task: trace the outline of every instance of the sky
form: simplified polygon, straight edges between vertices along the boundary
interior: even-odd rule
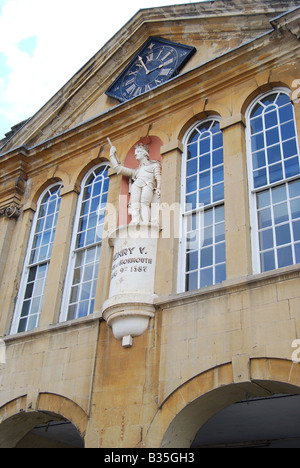
[[[142,8],[147,8],[188,3],[194,3],[194,0],[177,1],[173,0],[129,0],[125,1],[95,0],[0,0],[0,141],[12,126],[32,116],[111,38]]]

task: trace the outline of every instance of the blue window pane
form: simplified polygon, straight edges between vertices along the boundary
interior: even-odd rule
[[[286,94],[280,93],[276,100],[276,104],[279,106],[282,106],[286,104],[290,104],[288,105],[291,106],[290,100],[288,95]]]
[[[96,227],[97,223],[98,216],[97,213],[92,213],[88,218],[88,223],[87,228],[89,229],[91,228]]]
[[[278,257],[278,266],[279,268],[294,264],[293,263],[292,251],[292,247],[291,246],[288,246],[278,249],[277,253]]]
[[[253,154],[253,169],[257,169],[265,166],[266,164],[265,153],[264,149],[263,151],[260,151]]]
[[[258,193],[257,198],[258,208],[262,208],[270,205],[271,201],[270,200],[270,191],[268,190],[263,192]]]
[[[261,250],[267,250],[273,248],[274,244],[273,239],[273,230],[271,229],[266,229],[268,230],[261,231],[260,234],[260,246]]]
[[[217,134],[213,136],[213,149],[219,148],[222,147],[223,143],[223,138],[222,133],[217,133]]]
[[[292,227],[293,227],[293,231],[294,241],[300,241],[300,221],[294,221]]]
[[[300,243],[296,243],[298,244],[295,244],[295,253],[296,263],[300,263]]]
[[[225,217],[225,209],[223,204],[222,206],[220,206],[216,207],[214,212],[215,214],[215,223],[218,223],[224,221]]]
[[[261,132],[263,129],[263,122],[261,117],[257,117],[259,118],[255,118],[251,119],[251,134],[253,134]]]
[[[253,152],[260,150],[263,148],[264,148],[264,137],[263,133],[261,133],[251,137],[251,141],[252,149]]]
[[[220,131],[220,123],[218,122],[214,122],[213,126],[210,129],[210,130],[212,134],[216,133]]]
[[[286,178],[292,177],[292,176],[300,174],[299,159],[297,155],[296,157],[289,159],[284,162]]]
[[[269,177],[270,183],[273,183],[283,179],[283,173],[282,164],[280,163],[276,164],[275,164],[269,167]]]
[[[201,268],[212,265],[213,263],[213,248],[211,247],[207,247],[209,248],[203,248],[201,251],[201,257],[200,264]]]
[[[204,188],[210,186],[211,182],[210,177],[210,171],[206,171],[204,172],[199,174],[199,186],[200,188]]]
[[[291,209],[291,215],[292,219],[295,219],[300,218],[300,198],[293,200],[292,199],[290,203]]]
[[[193,192],[197,190],[197,176],[194,176],[187,178],[186,185],[186,192],[189,193]]]
[[[203,231],[202,236],[202,247],[204,247],[212,244],[213,242],[213,228],[211,225],[210,227],[206,227]]]
[[[279,224],[285,222],[289,220],[288,206],[286,202],[279,204],[274,206],[273,210],[274,214],[274,222],[275,224]]]
[[[196,157],[197,155],[197,142],[188,146],[188,154],[187,156],[188,160]]]
[[[251,114],[251,118],[257,117],[258,116],[262,114],[263,108],[259,102],[254,108]]]
[[[276,245],[278,246],[290,243],[291,241],[290,227],[289,224],[286,224],[278,226],[275,227],[276,241]]]
[[[213,268],[206,268],[208,269],[201,270],[200,273],[200,287],[204,287],[209,286],[213,284]]]
[[[97,210],[99,206],[100,201],[100,197],[98,196],[94,198],[92,198],[91,202],[90,211],[93,212]]]
[[[274,251],[272,250],[270,251],[268,251],[261,254],[261,270],[264,271],[269,271],[275,269],[275,260]]]
[[[102,181],[103,180],[99,181],[93,185],[93,197],[100,195],[102,188]]]
[[[198,288],[198,273],[196,272],[191,273],[186,275],[186,290],[189,291],[194,290]]]
[[[280,122],[283,123],[294,119],[293,108],[291,104],[288,105],[283,107],[279,109],[279,112]]]
[[[87,201],[82,203],[81,210],[80,214],[81,216],[89,213],[90,201],[90,200]]]
[[[212,154],[213,160],[213,166],[216,166],[223,163],[223,148],[219,148],[221,149],[214,150]]]
[[[275,126],[278,125],[277,115],[277,111],[275,110],[269,113],[265,114],[265,124],[266,128],[270,128]]]
[[[88,300],[86,301],[80,302],[78,306],[78,318],[84,317],[88,315],[89,306],[89,302]]]
[[[271,209],[269,208],[265,208],[267,209],[263,209],[258,212],[258,217],[259,229],[262,229],[268,227],[272,225],[272,220]]]
[[[204,226],[209,226],[213,224],[213,209],[209,209],[204,212]]]
[[[200,157],[199,162],[199,170],[202,171],[203,171],[210,168],[210,154]]]
[[[282,155],[281,154],[281,149],[280,145],[276,145],[267,149],[268,159],[268,164],[271,164],[281,160]]]
[[[222,244],[217,244],[215,247],[215,263],[221,263],[225,262],[225,243],[220,243]]]
[[[80,248],[84,246],[85,244],[85,232],[82,233],[77,236],[76,248]]]
[[[86,232],[86,245],[89,245],[95,242],[96,233],[96,229],[92,229],[87,231]]]
[[[186,211],[189,211],[196,208],[197,202],[197,194],[195,193],[187,196],[186,197]]]
[[[224,179],[224,175],[223,166],[216,167],[218,168],[213,169],[213,183],[215,183],[222,182]]]
[[[193,159],[189,161],[188,160],[187,167],[187,174],[188,176],[196,173],[198,169],[197,166],[198,161],[197,159]]]
[[[226,265],[224,264],[220,265],[217,265],[215,269],[215,282],[216,284],[221,283],[221,282],[226,280]]]
[[[210,151],[210,138],[205,138],[207,139],[200,140],[200,154],[204,154]]]
[[[187,254],[187,258],[186,260],[187,262],[186,267],[186,271],[190,271],[198,269],[198,251],[197,251],[195,252],[194,252]]]
[[[267,180],[266,169],[259,169],[261,170],[254,171],[253,175],[254,179],[254,188],[257,188],[263,186],[267,184]]]
[[[199,137],[199,132],[196,130],[194,130],[189,139],[189,143],[197,142],[197,141]]]
[[[272,190],[272,200],[274,204],[280,202],[281,202],[287,199],[286,186],[284,185],[282,185],[273,189]]]
[[[282,124],[281,126],[281,130],[282,140],[287,140],[292,138],[295,137],[295,130],[294,121],[290,121],[290,122]]]
[[[266,131],[266,141],[268,146],[274,145],[275,144],[279,142],[279,135],[278,128],[273,128],[273,129]]]
[[[225,240],[225,222],[218,224],[215,227],[215,242],[220,242]]]
[[[288,158],[290,157],[298,154],[297,144],[295,139],[290,140],[285,142],[283,142],[283,150],[284,158]]]
[[[295,197],[300,196],[300,180],[296,180],[298,181],[294,181],[290,183],[289,184],[289,190],[290,198],[294,198]]]
[[[199,191],[199,204],[203,204],[206,205],[211,203],[210,187]]]
[[[213,187],[213,202],[215,202],[220,201],[224,199],[224,184],[222,183],[214,186]]]

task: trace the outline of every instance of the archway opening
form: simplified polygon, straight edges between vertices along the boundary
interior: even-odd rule
[[[220,411],[209,419],[200,429],[196,435],[191,447],[194,448],[300,448],[300,395],[292,394],[278,394],[276,395],[253,398],[247,398],[231,405]]]
[[[268,448],[283,447],[300,447],[300,386],[273,380],[253,380],[245,382],[224,385],[196,397],[200,376],[198,382],[191,382],[188,390],[190,395],[194,391],[195,397],[178,412],[169,425],[162,439],[161,447],[165,448],[228,447],[264,447]],[[168,403],[171,408],[171,398]]]
[[[31,412],[19,411],[21,412],[5,420],[0,426],[0,448],[84,448],[84,440],[78,430],[72,422],[60,415],[54,413],[41,411],[29,411]]]
[[[62,421],[51,421],[39,425],[34,428],[20,440],[16,446],[16,448],[84,448],[84,441],[76,427],[68,420],[64,420]]]

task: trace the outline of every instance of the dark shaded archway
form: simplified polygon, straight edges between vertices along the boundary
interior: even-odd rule
[[[54,413],[38,411],[20,411],[19,413],[12,416],[1,423],[0,428],[0,448],[84,448],[84,441],[76,427],[69,421],[63,417]]]
[[[300,395],[290,394],[281,394],[256,398],[249,398],[235,403],[222,410],[208,420],[201,428],[198,432],[191,446],[193,448],[300,448]]]

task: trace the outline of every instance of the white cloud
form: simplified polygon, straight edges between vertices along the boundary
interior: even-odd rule
[[[3,53],[11,70],[8,76],[0,69],[0,140],[11,126],[29,117],[39,110],[96,52],[141,8],[184,3],[184,1],[168,0],[149,0],[142,3],[136,0],[113,3],[108,1],[96,0],[5,0],[0,17],[0,54]],[[37,40],[35,50],[26,51],[19,43],[24,40],[35,35]]]

